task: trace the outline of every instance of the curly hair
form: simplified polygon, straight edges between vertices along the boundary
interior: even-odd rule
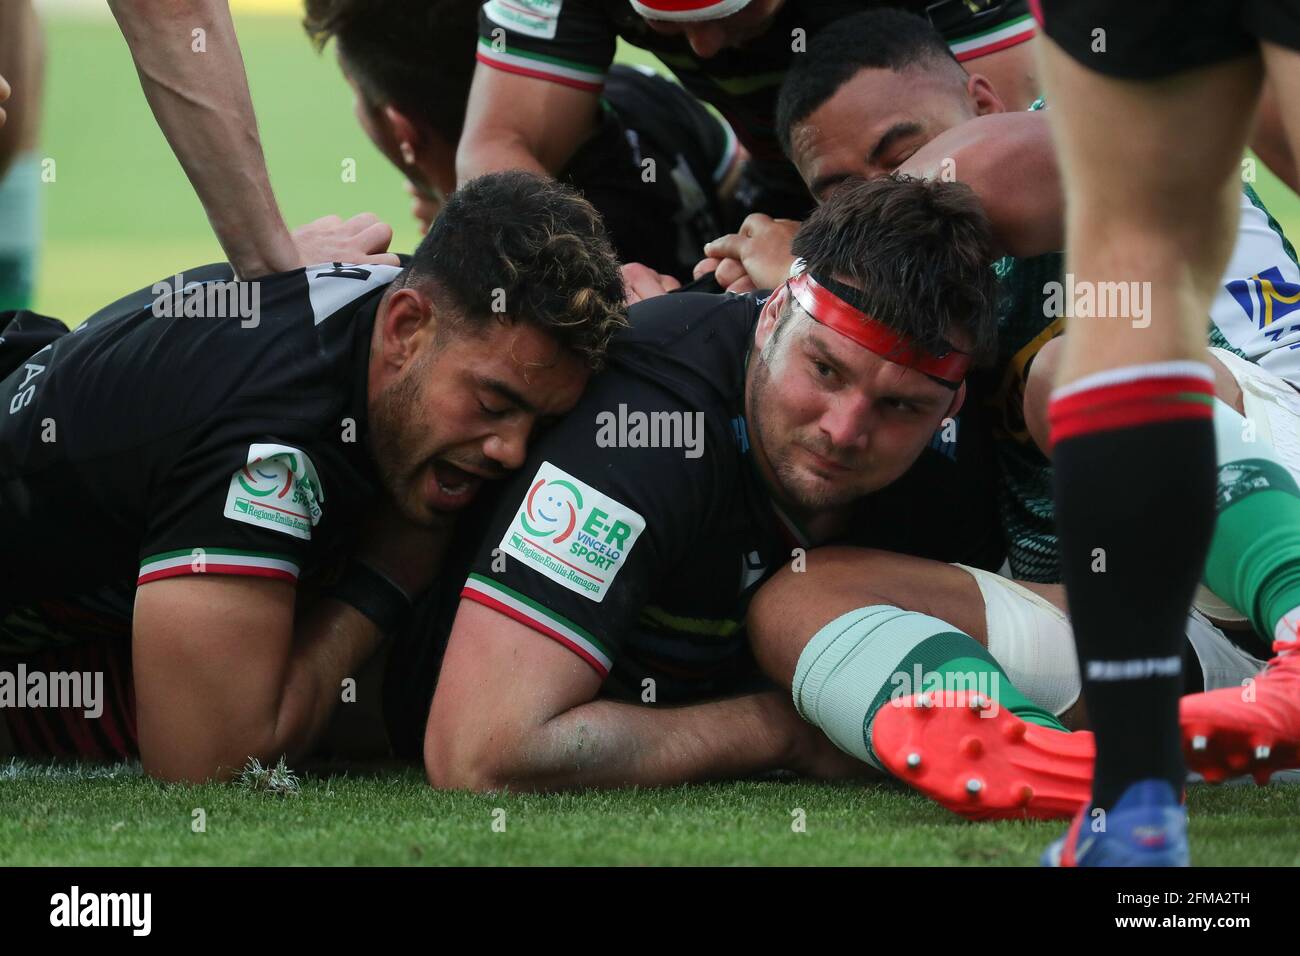
[[[628,323],[620,267],[597,210],[576,191],[549,178],[520,170],[486,174],[470,181],[453,193],[395,285],[432,284],[434,294],[467,319],[481,321],[504,318],[532,323],[550,333],[563,346],[581,355],[592,370],[601,369],[611,336]]]

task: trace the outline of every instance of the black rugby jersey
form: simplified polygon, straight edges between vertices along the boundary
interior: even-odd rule
[[[377,487],[366,443],[366,386],[371,330],[379,300],[398,267],[326,264],[235,284],[226,264],[194,269],[131,294],[97,313],[74,331],[48,335],[48,345],[7,365],[14,369],[0,381],[0,608],[114,586],[194,573],[257,575],[293,581],[329,542],[340,539]],[[18,332],[39,322],[29,313],[0,315],[0,330]]]
[[[763,300],[756,297],[686,293],[656,297],[631,308],[632,327],[614,339],[607,370],[594,378],[576,408],[531,446],[528,461],[503,487],[477,545],[461,597],[490,606],[570,648],[610,681],[604,692],[617,697],[640,695],[645,678],[654,678],[658,701],[694,699],[735,690],[739,678],[756,676],[744,631],[745,609],[756,588],[809,544],[775,506],[753,460],[744,410],[745,364]],[[965,420],[951,455],[928,448],[904,478],[861,501],[844,533],[835,541],[996,568],[1002,559],[991,454],[980,430]]]

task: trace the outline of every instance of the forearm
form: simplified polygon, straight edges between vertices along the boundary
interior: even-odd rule
[[[785,693],[767,692],[682,707],[642,706],[606,700],[588,702],[555,717],[520,740],[501,767],[480,783],[479,789],[510,787],[545,791],[628,786],[652,787],[713,779],[733,779],[788,766],[795,752],[798,719]]]
[[[297,629],[276,716],[270,753],[284,753],[295,756],[309,751],[326,728],[333,712],[342,699],[343,681],[356,675],[362,666],[379,647],[382,637],[376,625],[350,605],[324,597],[312,606]]]
[[[298,267],[296,249],[279,211],[269,181],[240,50],[227,3],[216,0],[108,0],[131,52],[147,99],[159,125],[185,171],[236,274],[246,279]],[[195,29],[203,29],[204,52],[193,51]]]

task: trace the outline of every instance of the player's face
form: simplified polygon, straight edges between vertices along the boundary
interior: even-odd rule
[[[935,136],[978,115],[978,108],[954,71],[915,68],[899,72],[887,69],[864,69],[837,90],[835,94],[791,131],[793,161],[810,191],[820,203],[844,181],[878,178],[890,174]]]
[[[776,309],[765,310],[756,335],[746,400],[749,424],[762,471],[786,505],[806,514],[835,510],[894,482],[908,470],[931,440],[947,414],[955,414],[965,391],[954,392],[915,370],[884,359],[812,319],[792,303],[793,312],[772,339],[777,323]]]
[[[355,79],[345,58],[340,56],[338,61],[343,74],[353,92],[353,109],[359,124],[367,136],[386,158],[403,173],[419,193],[420,218],[428,220],[435,216],[456,184],[455,161],[456,143],[450,143],[425,125],[416,123],[392,107],[378,107],[370,102]]]
[[[741,47],[766,32],[784,0],[752,0],[745,7],[730,16],[713,20],[685,22],[646,19],[650,28],[663,35],[681,35],[685,37],[696,55],[703,59],[711,58],[723,49]]]
[[[414,334],[409,345],[382,341],[376,346],[386,350],[378,377],[372,354],[371,445],[385,485],[403,513],[416,523],[429,524],[470,504],[484,480],[498,479],[525,462],[528,442],[537,429],[573,409],[590,375],[579,356],[559,346],[553,337],[533,324],[491,320],[471,320],[444,332],[442,339],[432,334]]]

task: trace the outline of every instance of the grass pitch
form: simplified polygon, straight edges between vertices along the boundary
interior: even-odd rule
[[[14,762],[0,765],[0,866],[201,865],[776,865],[978,866],[1031,865],[1064,827],[1057,823],[968,824],[923,798],[893,785],[835,785],[788,781],[747,782],[546,796],[523,794],[474,795],[433,791],[415,768],[303,779],[296,797],[226,785],[185,786],[156,784],[131,765],[100,767]],[[1188,793],[1195,865],[1300,865],[1300,786],[1193,786]],[[194,831],[201,809],[205,832]],[[795,829],[802,809],[803,833]]]

